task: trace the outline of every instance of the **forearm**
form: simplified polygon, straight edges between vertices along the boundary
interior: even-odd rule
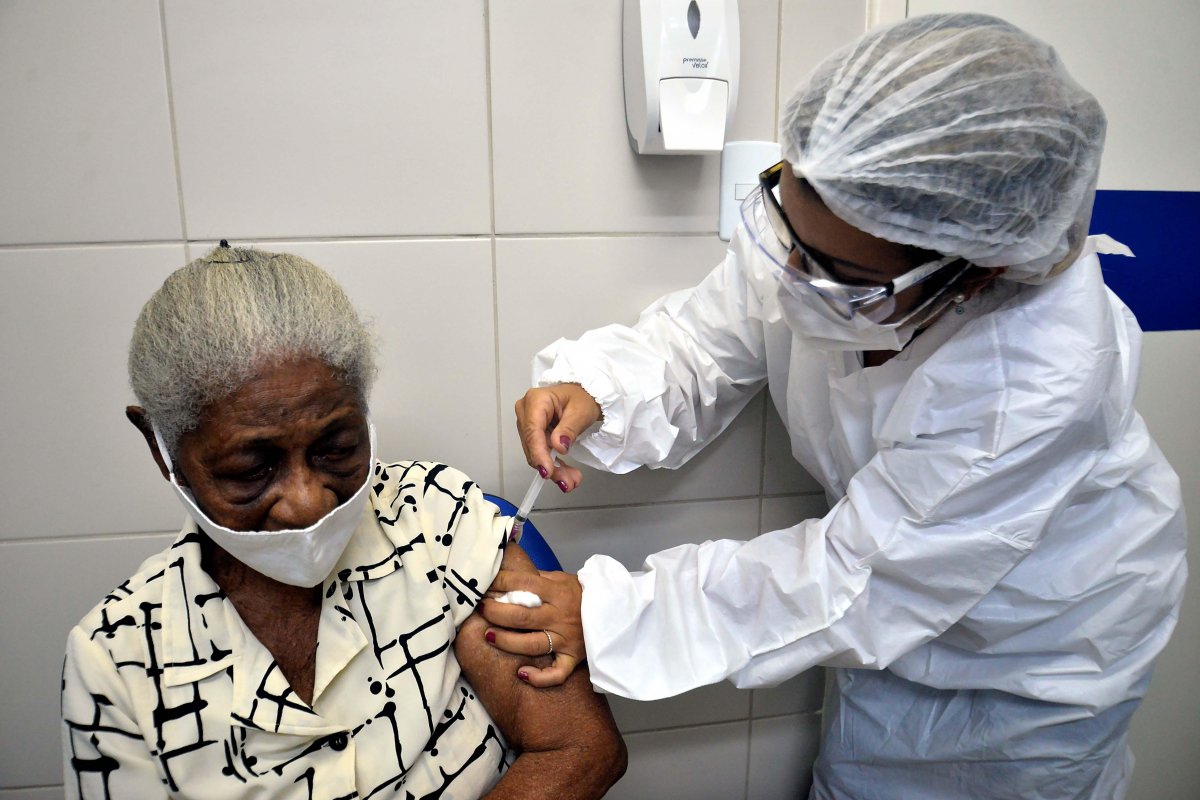
[[[513,656],[487,644],[483,636],[489,625],[477,611],[462,624],[455,642],[455,653],[466,677],[510,746],[521,754],[488,798],[599,798],[625,772],[626,749],[604,696],[594,692],[586,666],[575,670],[562,685],[539,689],[517,678],[518,668],[532,661],[536,666],[549,666],[553,661],[545,655],[534,659]],[[508,547],[504,557],[504,568],[520,572],[536,571],[520,547]]]
[[[494,788],[485,796],[486,800],[560,800],[567,798],[582,800],[602,797],[621,776],[626,769],[626,754],[623,744],[618,752],[544,753],[530,753],[522,755]],[[596,765],[588,768],[589,763]]]
[[[571,742],[546,750],[525,750],[486,797],[490,800],[538,800],[543,797],[549,800],[601,798],[624,773],[627,765],[627,750],[615,726],[590,725],[576,730]],[[571,679],[588,681],[586,670],[577,670]],[[551,692],[555,689],[543,689],[534,691]]]

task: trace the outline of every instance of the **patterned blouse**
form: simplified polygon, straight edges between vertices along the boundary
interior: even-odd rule
[[[67,798],[361,798],[476,798],[492,786],[515,757],[460,671],[451,646],[459,625],[469,616],[500,567],[506,523],[473,482],[451,467],[427,462],[375,464],[370,504],[337,566],[324,584],[312,707],[297,698],[267,649],[254,638],[220,588],[202,568],[198,530],[190,519],[173,546],[148,560],[70,632],[63,677],[62,700],[65,787]]]

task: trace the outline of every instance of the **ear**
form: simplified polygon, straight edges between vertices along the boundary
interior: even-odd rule
[[[1006,271],[1005,267],[984,268],[973,265],[964,275],[960,288],[961,292],[969,299],[973,297],[992,283]]]
[[[127,406],[125,414],[127,418],[143,436],[150,451],[153,459],[158,466],[164,479],[169,480],[169,472],[162,454],[159,449],[153,430],[144,408],[137,406]]]

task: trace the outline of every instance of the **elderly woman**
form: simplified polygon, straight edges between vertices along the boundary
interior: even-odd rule
[[[129,353],[130,380],[140,404],[126,409],[189,515],[178,539],[107,596],[70,633],[63,679],[65,781],[68,796],[132,798],[320,798],[388,796],[459,798],[599,797],[624,772],[625,750],[606,705],[582,673],[550,695],[515,680],[516,660],[486,646],[475,608],[498,570],[533,571],[520,547],[506,547],[506,522],[465,475],[440,463],[377,461],[367,401],[374,370],[370,336],[340,287],[323,270],[295,256],[223,246],[174,273],[145,305],[136,325]]]
[[[594,684],[621,695],[654,699],[727,678],[744,687],[771,685],[815,665],[833,666],[813,798],[1110,798],[1123,796],[1132,764],[1126,742],[1130,721],[1177,616],[1185,578],[1185,529],[1178,480],[1134,409],[1140,332],[1130,312],[1104,286],[1097,253],[1122,249],[1109,239],[1086,237],[1106,126],[1098,102],[1069,77],[1052,49],[999,19],[976,15],[933,15],[873,31],[823,62],[783,110],[780,134],[786,161],[763,173],[724,262],[698,286],[660,299],[632,327],[610,326],[553,345],[536,357],[537,384],[516,406],[529,464],[573,490],[581,473],[552,461],[548,446],[609,471],[678,466],[715,438],[764,384],[787,427],[793,456],[826,488],[830,512],[743,542],[724,538],[730,531],[697,531],[699,543],[652,555],[638,573],[597,555],[574,577],[500,574],[494,588],[534,590],[551,602],[533,610],[485,603],[484,615],[498,626],[539,629],[535,634],[490,630],[497,647],[534,655],[543,627],[555,634],[558,664],[525,673],[537,686],[559,681],[586,652]]]

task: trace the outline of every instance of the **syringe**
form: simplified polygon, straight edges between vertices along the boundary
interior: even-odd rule
[[[537,497],[543,486],[549,480],[542,478],[539,474],[534,477],[532,482],[517,510],[510,536],[510,541],[519,542],[521,537],[523,526],[532,510]],[[556,460],[556,454],[552,452],[552,467]]]

